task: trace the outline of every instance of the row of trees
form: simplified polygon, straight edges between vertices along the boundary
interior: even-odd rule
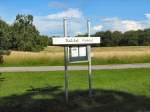
[[[40,35],[40,34],[36,28],[33,24],[33,16],[31,15],[18,15],[17,14],[16,19],[12,25],[8,25],[7,23],[2,20],[0,20],[0,49],[2,50],[6,50],[10,49],[12,50],[29,51],[39,51],[43,49],[43,48],[49,44],[49,40],[47,36],[44,36]]]
[[[12,25],[8,25],[7,23],[2,20],[0,20],[0,50],[8,50],[8,49],[12,50],[31,51],[39,51],[43,49],[46,46],[50,44],[51,46],[51,38],[46,37],[48,36],[43,36],[41,35],[33,24],[33,16],[31,15],[20,15],[18,14],[13,24]],[[144,30],[132,31],[128,31],[124,33],[118,31],[112,32],[108,31],[102,32],[98,32],[92,35],[92,36],[96,36],[101,37],[101,46],[141,46],[150,45],[150,29],[146,29]],[[88,36],[86,35],[79,35],[82,36]]]
[[[150,29],[146,29],[144,30],[132,31],[128,31],[124,33],[118,31],[112,32],[108,31],[104,32],[98,32],[91,36],[96,36],[101,37],[101,46],[106,46],[104,47],[111,46],[146,46],[150,45]]]

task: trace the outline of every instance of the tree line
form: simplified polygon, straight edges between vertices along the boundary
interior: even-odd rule
[[[0,50],[10,50],[29,51],[39,51],[43,49],[45,47],[49,45],[52,45],[52,38],[48,38],[48,36],[40,35],[39,31],[36,28],[33,24],[33,16],[31,15],[26,15],[18,14],[16,17],[16,18],[12,25],[7,24],[6,22],[0,19]],[[115,31],[113,32],[109,31],[105,31],[97,32],[91,36],[101,37],[101,44],[97,46],[105,46],[103,47],[112,46],[145,46],[150,45],[150,29],[143,29],[145,30],[129,31],[123,33],[119,31]],[[87,36],[87,34],[83,35],[77,35],[80,36]]]
[[[36,28],[33,24],[33,16],[31,15],[26,15],[18,14],[13,24],[11,25],[8,24],[4,21],[0,19],[0,50],[11,50],[28,51],[39,51],[43,49],[43,48],[49,44],[49,40],[47,36],[40,35],[39,31]]]
[[[101,43],[100,45],[105,47],[116,46],[149,46],[150,44],[150,29],[143,29],[145,30],[129,31],[123,33],[118,31],[111,32],[109,31],[102,32],[98,32],[92,35],[92,36],[96,36],[101,37]]]
[[[99,45],[95,45],[98,46],[106,47],[121,46],[149,46],[150,44],[150,29],[143,29],[145,30],[129,31],[123,33],[119,31],[113,31],[115,32],[107,31],[103,31],[94,33],[96,34],[90,35],[93,37],[101,37],[101,44]],[[88,35],[86,34],[82,35],[78,35],[78,37],[83,37]]]

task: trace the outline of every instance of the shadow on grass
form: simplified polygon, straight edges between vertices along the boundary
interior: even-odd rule
[[[66,104],[64,98],[64,93],[61,88],[62,87],[57,86],[55,87],[47,86],[49,87],[41,88],[34,88],[32,87],[23,94],[21,95],[13,95],[8,97],[0,98],[0,112],[148,112],[149,109],[150,111],[150,98],[149,98],[142,96],[136,96],[128,93],[116,91],[106,90],[94,90],[93,97],[91,98],[88,97],[88,91],[73,91],[69,93],[70,97],[68,106]]]
[[[0,75],[0,82],[4,81],[5,80],[4,76],[3,78],[1,72]]]
[[[5,80],[4,76],[3,78],[1,72],[0,74],[0,86],[1,88],[1,83]]]

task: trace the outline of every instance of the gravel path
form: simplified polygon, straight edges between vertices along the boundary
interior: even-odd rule
[[[35,67],[0,67],[0,72],[38,72],[53,71],[62,71],[64,70],[64,66],[39,66]],[[103,70],[118,69],[122,69],[137,68],[150,68],[150,63],[146,63],[148,64],[124,64],[108,65],[94,65],[92,66],[92,70]],[[68,69],[71,70],[86,70],[89,68],[86,66],[69,66]]]

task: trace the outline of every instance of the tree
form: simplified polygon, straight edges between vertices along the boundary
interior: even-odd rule
[[[101,37],[101,45],[104,46],[109,47],[107,46],[112,46],[112,36],[111,38],[112,34],[110,31],[105,31],[107,32],[98,32],[94,35],[92,36],[96,36]]]
[[[9,55],[10,54],[10,50],[9,52],[8,50],[10,46],[10,39],[9,35],[10,33],[10,29],[8,24],[2,20],[0,20],[0,63],[3,63],[4,62],[3,57],[3,55]]]
[[[137,46],[138,44],[138,35],[137,31],[129,31],[125,32],[122,39],[120,44],[122,45],[129,46]]]
[[[139,31],[139,44],[142,45],[150,45],[150,29],[146,29],[142,31]]]
[[[121,32],[117,31],[116,31],[112,33],[112,44],[113,46],[117,46],[121,44],[120,43],[123,37],[123,34]]]
[[[33,16],[31,15],[22,15],[18,14],[16,17],[16,19],[12,27],[13,31],[12,36],[11,34],[12,39],[11,37],[11,42],[12,44],[11,49],[25,51],[37,51],[41,50],[46,46],[48,45],[48,37],[42,36],[41,36],[36,28],[33,24]]]
[[[10,27],[7,23],[2,20],[0,20],[0,49],[7,50],[5,49],[9,49],[10,45],[10,36],[9,35],[11,31]]]

